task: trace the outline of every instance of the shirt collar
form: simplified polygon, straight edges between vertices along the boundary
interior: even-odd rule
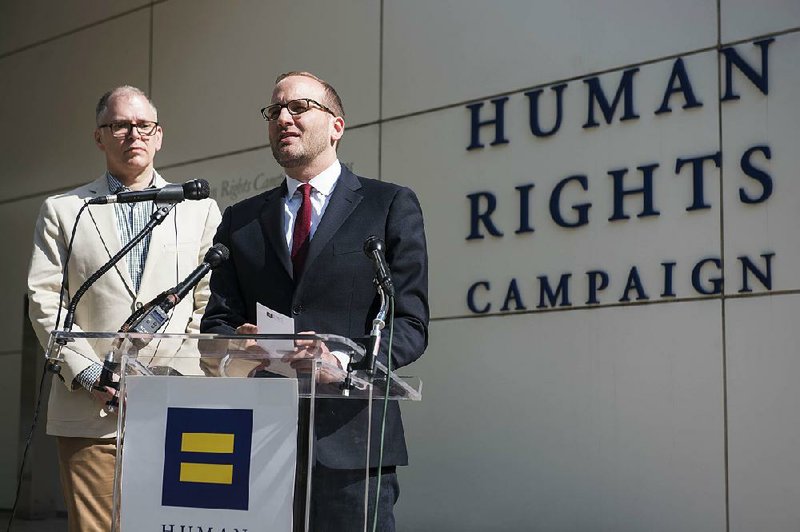
[[[109,172],[106,172],[106,176],[110,195],[111,194],[115,194],[131,190]],[[153,188],[155,185],[155,172],[150,182],[146,188]]]
[[[337,158],[334,163],[309,181],[313,189],[325,196],[329,196],[332,192],[336,184],[341,173],[341,165]],[[292,198],[297,189],[303,183],[286,175],[287,194],[287,198]]]

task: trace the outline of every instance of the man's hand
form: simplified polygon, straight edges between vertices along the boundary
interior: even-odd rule
[[[322,368],[318,375],[318,382],[323,383],[341,382],[343,379],[343,373],[341,364],[338,358],[331,354],[327,345],[319,339],[309,339],[307,340],[295,340],[295,350],[283,356],[282,361],[289,363],[291,367],[300,373],[310,373],[312,369],[313,360],[315,356],[319,356],[325,364]],[[315,331],[305,331],[297,334],[303,334],[314,335]],[[338,368],[338,371],[331,369]]]
[[[257,326],[249,323],[245,323],[236,328],[235,334],[240,335],[246,334],[251,335],[258,334],[258,330]]]
[[[92,387],[90,393],[94,400],[100,402],[105,410],[110,413],[116,411],[118,407],[117,398],[119,397],[119,393],[117,389],[111,386],[101,386],[98,379]],[[111,372],[111,378],[114,383],[119,383],[120,378],[118,374]]]
[[[117,397],[117,390],[109,386],[107,386],[100,388],[99,386],[93,388],[90,393],[93,398],[98,401],[102,404],[105,409],[108,403]]]
[[[237,341],[236,349],[256,354],[260,353],[264,353],[264,350],[259,347],[256,340],[250,339],[241,341]],[[258,334],[258,330],[257,326],[249,323],[245,323],[236,328],[235,334],[240,335],[254,335]]]
[[[266,355],[267,353],[258,345],[256,340],[250,339],[246,339],[236,347],[250,354],[259,355]],[[258,334],[258,328],[255,324],[245,323],[236,328],[235,334],[252,335]],[[265,357],[259,360],[259,363],[248,372],[248,376],[252,377],[258,372],[264,370],[270,365],[270,360]]]

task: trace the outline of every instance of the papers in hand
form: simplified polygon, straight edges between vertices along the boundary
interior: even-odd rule
[[[266,352],[270,360],[268,365],[265,369],[269,373],[297,379],[297,373],[290,364],[281,360],[284,355],[294,350],[295,346],[293,340],[257,340],[258,346]],[[293,319],[257,302],[257,326],[259,334],[294,334],[294,323]]]
[[[271,309],[257,302],[257,326],[259,334],[294,334],[294,320],[289,317]],[[291,340],[259,340],[258,345],[273,356],[280,356],[294,349],[294,342]]]

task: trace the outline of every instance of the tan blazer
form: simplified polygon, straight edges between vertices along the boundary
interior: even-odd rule
[[[212,241],[220,220],[219,208],[213,199],[180,202],[152,233],[139,292],[135,292],[124,258],[89,288],[78,304],[72,332],[116,332],[133,311],[182,280],[201,262]],[[28,276],[29,316],[40,343],[46,347],[58,313],[59,293],[68,243],[77,214],[86,199],[110,194],[104,174],[93,182],[66,193],[48,198],[41,208],[34,235],[34,247]],[[94,362],[100,362],[110,347],[110,340],[74,341],[62,350],[64,360],[59,380],[55,379],[50,393],[47,430],[50,435],[80,437],[113,437],[116,432],[117,415],[107,413],[85,389],[73,386],[75,376]],[[113,205],[92,205],[85,210],[79,221],[68,266],[68,294],[64,307],[83,283],[121,248]],[[207,276],[197,286],[192,297],[187,296],[175,308],[165,332],[198,332],[201,318],[210,294]],[[167,184],[156,172],[155,183],[158,188]],[[191,373],[197,366],[196,362],[191,368],[175,368]],[[65,307],[61,312],[61,327],[66,313]]]

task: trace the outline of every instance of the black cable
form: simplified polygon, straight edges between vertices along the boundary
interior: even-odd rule
[[[48,369],[48,364],[46,360],[45,362],[39,386],[38,394],[31,427],[26,443],[18,476],[16,493],[11,514],[6,531],[10,532],[13,523],[21,492],[22,480],[23,475],[28,453],[31,445],[41,409],[41,405],[42,395],[45,377]],[[88,206],[88,203],[84,202],[77,215],[73,225],[64,262],[63,269],[61,286],[59,292],[59,305],[55,325],[53,330],[57,330],[59,326],[67,287],[68,267],[69,261],[71,257],[73,245],[78,223],[84,211]]]
[[[105,264],[84,282],[82,286],[75,293],[70,303],[65,321],[64,326],[67,331],[71,331],[74,320],[74,314],[78,303],[83,295],[93,284],[98,279],[109,270],[140,241],[165,219],[175,204],[168,204],[158,208],[151,217],[151,219],[139,233],[135,236],[116,254]]]
[[[394,322],[394,297],[389,297],[389,333],[387,365],[386,382],[383,404],[379,451],[379,457],[377,473],[377,484],[373,517],[373,521],[372,532],[376,532],[378,518],[379,500],[381,484],[383,456],[384,451],[385,431],[391,381],[392,363],[392,350]]]
[[[55,323],[54,330],[58,330],[60,323],[61,314],[65,297],[65,293],[67,285],[68,268],[68,264],[71,257],[73,243],[77,228],[78,222],[84,210],[88,207],[88,203],[84,202],[76,217],[72,230],[64,263],[61,287],[59,294],[59,306],[57,314],[57,318]]]
[[[43,369],[38,391],[38,396],[32,422],[31,428],[27,438],[18,477],[16,493],[14,503],[6,532],[10,532],[18,504],[21,491],[22,479],[27,457],[33,438],[39,415],[41,408],[42,393],[46,374],[47,374],[47,365],[45,362]]]

